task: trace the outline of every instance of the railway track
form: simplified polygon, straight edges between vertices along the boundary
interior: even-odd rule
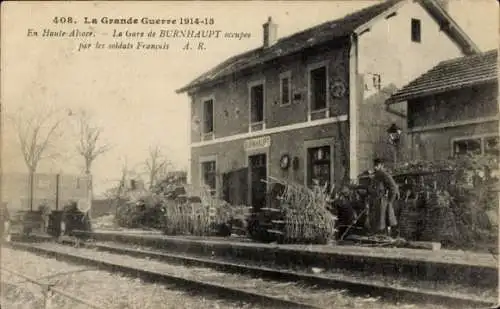
[[[149,281],[175,283],[188,289],[192,288],[209,293],[214,293],[230,299],[245,299],[253,303],[264,304],[273,308],[332,308],[332,293],[346,290],[353,296],[367,296],[378,297],[388,302],[424,303],[456,308],[486,308],[493,305],[494,300],[466,295],[460,295],[413,288],[394,287],[356,279],[341,278],[337,279],[320,275],[241,264],[217,260],[193,257],[135,248],[123,245],[91,242],[83,243],[80,249],[53,243],[39,243],[35,244],[14,242],[9,245],[15,249],[20,249],[65,260],[99,267],[114,272],[120,272],[142,278]],[[304,284],[301,289],[309,290],[308,297],[291,295],[287,285],[292,284]],[[198,267],[203,267],[213,271],[207,276],[186,275],[186,269],[192,269]],[[156,263],[170,266],[169,270],[163,271],[147,266]],[[255,286],[245,286],[240,282],[249,282],[253,280],[256,282]],[[75,244],[70,240],[65,240],[66,244]],[[129,262],[123,262],[124,257],[129,257]],[[141,266],[137,261],[144,261]],[[249,276],[247,280],[241,276]],[[267,279],[265,281],[255,278]],[[176,270],[171,267],[180,268]],[[96,254],[96,250],[101,253]]]

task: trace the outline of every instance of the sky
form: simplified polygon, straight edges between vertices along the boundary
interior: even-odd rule
[[[262,25],[270,15],[278,25],[278,36],[282,37],[373,4],[378,1],[244,1],[176,2],[172,1],[122,2],[22,2],[2,3],[1,36],[2,165],[3,172],[26,172],[15,130],[5,115],[15,115],[21,107],[26,115],[50,109],[86,110],[94,122],[102,127],[102,141],[111,144],[111,150],[96,159],[92,169],[96,195],[114,185],[119,178],[122,166],[126,161],[128,167],[139,171],[151,146],[160,146],[178,169],[187,168],[189,151],[188,130],[190,119],[188,112],[189,98],[184,94],[178,95],[175,91],[228,57],[260,46],[262,42]],[[181,51],[181,40],[170,41],[175,48],[168,50],[104,50],[92,49],[78,52],[79,40],[66,38],[35,38],[27,36],[27,29],[70,30],[74,28],[97,31],[92,43],[107,34],[102,41],[111,42],[110,34],[113,28],[125,30],[126,25],[82,25],[84,16],[100,18],[106,16],[165,18],[190,16],[213,17],[215,22],[213,29],[250,33],[250,38],[239,40],[207,40],[205,50]],[[498,48],[498,5],[496,0],[450,0],[449,12],[482,50]],[[55,149],[62,155],[56,160],[45,160],[40,163],[39,172],[81,173],[82,159],[75,152],[76,141],[75,116],[64,120],[63,134],[57,140]],[[52,19],[56,17],[70,16],[79,21],[77,25],[54,24]],[[146,31],[153,26],[129,26],[129,31]],[[157,24],[157,31],[163,27]]]

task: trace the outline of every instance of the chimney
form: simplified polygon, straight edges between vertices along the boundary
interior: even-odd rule
[[[271,17],[268,17],[268,21],[264,24],[263,25],[263,47],[266,48],[272,46],[277,40],[277,26],[278,25],[273,22]]]

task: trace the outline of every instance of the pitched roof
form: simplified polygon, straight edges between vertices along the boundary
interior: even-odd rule
[[[395,93],[388,99],[387,103],[395,103],[405,101],[410,99],[460,88],[495,81],[497,80],[497,67],[498,63],[497,56],[497,49],[470,56],[461,57],[441,62],[433,68],[411,82]]]
[[[273,45],[267,48],[260,47],[230,58],[203,74],[181,89],[177,90],[177,94],[183,92],[200,85],[256,65],[265,62],[311,47],[350,35],[354,30],[403,0],[388,0],[362,9],[336,20],[330,21],[280,39]]]
[[[175,92],[180,93],[185,92],[197,87],[217,81],[224,77],[272,60],[304,50],[322,44],[349,36],[359,28],[390,9],[406,0],[386,0],[379,3],[354,12],[336,20],[332,20],[286,37],[280,39],[273,45],[266,48],[260,47],[232,57],[226,60],[200,76],[185,86]],[[441,6],[436,0],[418,0],[424,7],[442,26],[442,30],[446,32],[462,49],[467,54],[473,54],[479,51],[477,47],[467,35]]]

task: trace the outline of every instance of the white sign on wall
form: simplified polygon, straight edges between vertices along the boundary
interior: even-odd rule
[[[245,139],[244,146],[245,151],[256,149],[265,148],[270,147],[271,143],[271,139],[270,136],[262,136],[264,137],[260,137],[246,140]]]

